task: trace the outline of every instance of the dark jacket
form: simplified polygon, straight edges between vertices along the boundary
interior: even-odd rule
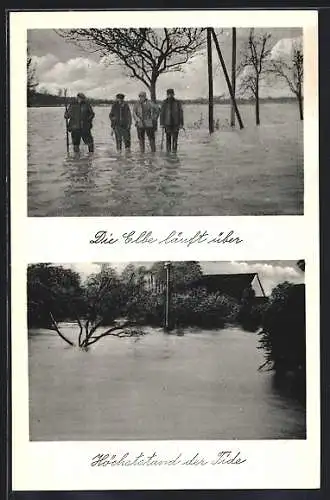
[[[129,105],[125,102],[122,104],[115,102],[112,106],[109,116],[111,123],[111,128],[120,127],[128,129],[131,127],[132,117]]]
[[[160,115],[160,125],[169,128],[179,128],[184,126],[183,110],[181,102],[175,99],[165,99],[162,104]]]
[[[65,114],[65,118],[69,120],[68,127],[69,131],[77,130],[82,129],[88,129],[92,128],[92,121],[95,115],[91,105],[86,101],[80,103],[76,102],[70,104]]]

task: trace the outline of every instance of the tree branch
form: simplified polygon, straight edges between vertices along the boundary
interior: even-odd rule
[[[115,336],[120,338],[129,337],[138,337],[144,335],[145,333],[141,331],[140,332],[134,331],[126,333],[124,331],[124,335],[120,334],[125,330],[123,329],[132,326],[137,326],[137,322],[127,322],[126,324],[122,325],[117,325],[113,327],[110,328],[101,334],[96,337],[90,337],[91,341],[90,339],[85,345],[87,347],[93,344],[103,338],[107,336]],[[114,333],[116,331],[119,333]]]
[[[175,71],[202,47],[204,38],[204,29],[198,28],[165,28],[161,29],[141,28],[132,28],[128,29],[83,29],[59,30],[55,31],[63,38],[82,47],[88,46],[89,51],[93,47],[101,50],[103,54],[112,54],[127,71],[129,77],[139,79],[149,90],[152,82],[156,81],[160,74],[170,71]]]
[[[63,335],[59,329],[57,324],[51,311],[49,311],[49,314],[50,318],[55,330],[62,339],[71,346],[72,346],[76,345],[68,339]]]

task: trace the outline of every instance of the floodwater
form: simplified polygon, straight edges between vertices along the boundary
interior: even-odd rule
[[[180,133],[178,155],[169,155],[160,150],[161,131],[157,132],[157,151],[155,155],[147,151],[143,156],[139,151],[135,127],[132,127],[132,150],[130,155],[116,153],[114,141],[110,133],[108,107],[96,107],[93,131],[96,149],[93,156],[89,156],[84,145],[81,149],[81,155],[78,159],[71,151],[67,157],[63,113],[63,108],[28,108],[28,216],[197,216],[303,214],[303,127],[298,118],[298,111],[295,103],[266,103],[261,106],[261,127],[256,127],[254,123],[254,107],[248,104],[239,107],[245,127],[243,130],[229,128],[230,109],[228,105],[216,105],[215,110],[215,120],[219,119],[220,127],[210,138],[208,130],[207,105],[185,105],[185,130]],[[201,127],[197,123],[201,118]]]
[[[29,339],[30,440],[64,440],[213,439],[305,439],[305,406],[287,392],[278,389],[270,372],[258,372],[258,366],[263,362],[263,354],[257,348],[257,334],[231,327],[220,330],[204,331],[185,330],[183,335],[166,334],[160,329],[148,329],[148,334],[138,339],[107,337],[96,343],[90,351],[86,352],[67,346],[53,331],[39,330],[30,331]],[[62,330],[69,337],[74,339],[77,334],[77,326],[72,324],[62,324]]]

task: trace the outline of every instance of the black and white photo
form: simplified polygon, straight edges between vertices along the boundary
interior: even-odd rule
[[[29,348],[30,437],[31,441],[193,440],[306,439],[306,356],[304,260],[293,261],[233,262],[129,262],[54,264],[39,263],[29,265],[27,273]]]
[[[301,215],[304,211],[304,142],[303,138],[304,100],[304,37],[302,28],[220,28],[81,28],[75,29],[30,29],[27,34],[27,69],[28,215],[33,217],[76,216],[201,216],[248,215]]]
[[[66,491],[280,489],[317,488],[320,483],[320,379],[319,297],[318,16],[313,10],[141,10],[67,10],[11,11],[9,16],[10,146],[11,302],[10,306],[12,397],[12,481],[14,491]]]

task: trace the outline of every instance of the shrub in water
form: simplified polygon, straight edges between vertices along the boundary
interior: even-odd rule
[[[266,361],[261,367],[267,367],[275,370],[279,373],[285,373],[292,372],[305,374],[306,356],[305,311],[305,289],[304,285],[295,285],[288,282],[284,282],[276,287],[272,292],[269,303],[263,316],[262,329],[260,333],[260,347],[264,349]]]

